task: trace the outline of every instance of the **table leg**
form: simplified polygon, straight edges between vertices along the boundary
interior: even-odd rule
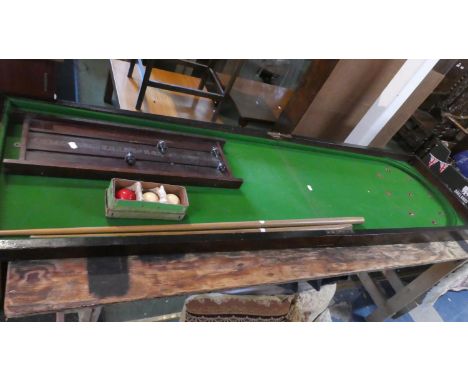
[[[91,308],[83,308],[75,311],[78,315],[78,321],[81,322],[97,322],[101,313],[102,309],[102,306]],[[56,312],[56,322],[65,322],[65,316],[66,312],[64,311],[60,311],[62,312]],[[73,313],[70,311],[68,311],[68,313]]]
[[[400,311],[413,302],[430,289],[444,277],[455,270],[467,261],[465,260],[459,260],[455,261],[440,263],[433,265],[414,280],[402,288],[394,295],[385,301],[379,300],[378,307],[371,315],[366,318],[367,321],[383,321],[387,318],[392,316]]]
[[[105,103],[112,104],[112,98],[114,90],[114,89],[111,70],[109,70],[108,73],[105,90],[104,101]]]
[[[0,262],[0,320],[4,320],[5,319],[4,310],[4,303],[6,288],[7,273],[8,267],[8,262]]]
[[[80,309],[78,312],[78,316],[79,322],[97,322],[99,318],[102,308],[101,306],[93,308],[88,308]]]

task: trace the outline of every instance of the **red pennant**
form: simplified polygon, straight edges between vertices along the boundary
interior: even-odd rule
[[[437,163],[438,162],[440,161],[433,155],[431,153],[430,156],[429,167],[430,167]]]
[[[444,172],[449,165],[450,164],[440,161],[440,173]]]

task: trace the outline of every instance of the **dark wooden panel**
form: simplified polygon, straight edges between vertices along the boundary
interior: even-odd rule
[[[50,100],[53,100],[56,86],[56,79],[55,68],[56,62],[49,60],[0,60],[0,92],[8,94],[17,95]]]
[[[114,163],[113,159],[98,157],[90,157],[85,161],[86,167],[85,169],[82,162],[72,166],[69,162],[61,163],[56,162],[53,164],[44,160],[36,161],[31,159],[26,161],[5,159],[3,163],[6,170],[12,173],[18,173],[30,175],[66,177],[74,177],[92,179],[109,179],[115,177],[152,181],[158,180],[159,182],[176,184],[199,185],[215,187],[238,188],[242,183],[241,179],[226,178],[215,176],[210,177],[208,172],[214,173],[216,171],[206,167],[197,167],[196,171],[190,171],[187,175],[181,176],[176,175],[172,172],[159,170],[155,172],[153,167],[145,169],[145,165],[152,162],[139,162],[135,166],[126,168],[113,167],[112,163],[108,168],[101,166],[104,162],[108,160]],[[62,154],[54,153],[47,153],[46,158],[56,157]],[[100,165],[94,165],[88,162],[99,162]],[[160,163],[160,168],[164,166],[171,166]]]
[[[125,164],[125,156],[128,152],[132,152],[136,157],[138,161],[144,161],[161,162],[167,164],[185,164],[193,166],[200,166],[216,168],[219,162],[210,152],[181,149],[168,146],[167,152],[163,154],[159,151],[156,145],[135,144],[130,142],[123,142],[100,139],[84,138],[65,135],[59,135],[30,131],[26,144],[28,153],[32,150],[47,152],[54,152],[70,154],[66,156],[62,156],[63,160],[70,156],[70,162],[80,161],[80,155],[119,159],[115,162],[118,168],[119,163]],[[75,144],[77,148],[72,148],[71,144]],[[25,159],[29,159],[28,154]]]
[[[321,60],[312,60],[308,69],[303,77],[299,86],[291,96],[288,103],[281,114],[275,126],[275,130],[284,133],[292,133],[311,103],[314,99],[328,78],[338,62],[338,60],[332,59],[333,60],[323,59]]]
[[[389,245],[347,248],[343,247],[273,251],[236,252],[187,254],[183,255],[118,258],[108,258],[107,261],[116,262],[116,267],[103,260],[100,265],[107,271],[93,272],[91,283],[89,279],[89,267],[86,259],[81,258],[64,260],[32,261],[16,261],[10,263],[7,278],[5,300],[6,316],[11,317],[112,303],[237,288],[255,285],[272,284],[303,280],[318,279],[348,274],[436,263],[468,258],[468,253],[456,242],[434,242],[406,245]],[[124,280],[129,287],[116,289],[111,283],[116,280]]]
[[[136,174],[140,172],[154,177],[156,173],[162,176],[172,176],[176,172],[180,172],[187,171],[187,165],[174,164],[162,162],[142,160],[138,161],[131,167],[126,164],[124,158],[108,157],[104,157],[89,155],[81,155],[65,154],[54,152],[37,151],[32,150],[27,152],[26,161],[49,163],[50,160],[59,165],[81,168],[84,164],[90,169],[94,167],[106,171],[132,173]],[[193,166],[192,177],[205,177],[217,178],[219,174],[215,167],[201,166]]]
[[[7,171],[24,174],[94,178],[127,177],[135,179],[207,186],[237,188],[242,184],[242,180],[233,177],[222,148],[224,140],[167,132],[161,130],[109,125],[85,121],[72,121],[49,119],[39,119],[26,114],[15,118],[23,118],[23,133],[19,159],[4,159],[3,164]],[[127,163],[125,156],[130,153],[134,156],[135,163]],[[165,149],[161,150],[159,143],[164,143]]]
[[[106,256],[111,257],[117,253],[128,256],[171,255],[191,252],[196,253],[230,251],[281,250],[301,248],[338,247],[357,246],[394,245],[420,243],[428,243],[434,241],[455,241],[468,240],[468,230],[463,227],[432,227],[424,228],[373,230],[365,230],[347,233],[324,231],[300,231],[245,233],[215,233],[211,234],[139,236],[104,236],[82,237],[46,238],[16,238],[0,240],[0,261],[60,259],[71,257],[99,257]],[[465,248],[468,254],[468,243]]]
[[[440,59],[436,65],[434,66],[433,70],[443,75],[446,75],[453,67],[456,63],[460,61],[461,60],[455,59]]]
[[[93,121],[85,121],[72,119],[68,120],[54,120],[49,117],[46,119],[29,119],[28,115],[24,115],[19,118],[24,119],[29,123],[31,130],[41,132],[52,132],[56,134],[71,135],[113,140],[114,141],[138,143],[145,144],[155,144],[160,140],[164,140],[172,147],[205,151],[210,151],[213,145],[217,143],[222,145],[226,142],[221,139],[212,139],[199,136],[180,133],[173,133],[157,129],[141,128],[131,126],[112,124],[104,124]]]

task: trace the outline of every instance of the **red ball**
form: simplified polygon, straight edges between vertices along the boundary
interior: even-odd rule
[[[136,200],[136,196],[135,192],[129,189],[123,188],[116,192],[116,197],[117,199],[132,200]]]

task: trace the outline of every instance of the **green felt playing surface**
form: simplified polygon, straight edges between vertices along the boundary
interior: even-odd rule
[[[72,108],[39,102],[14,99],[5,109],[2,121],[4,131],[7,126],[3,149],[3,157],[14,158],[19,154],[15,143],[19,142],[21,126],[8,123],[8,112],[13,109],[66,116],[71,116],[160,128],[203,135],[217,136],[226,139],[224,150],[234,175],[245,180],[240,189],[230,189],[187,186],[190,205],[184,223],[359,216],[366,218],[365,224],[354,228],[397,228],[463,225],[463,221],[444,197],[414,169],[410,165],[396,160],[278,141],[232,134],[186,126],[159,122]],[[2,170],[0,181],[0,229],[38,228],[172,223],[168,221],[125,219],[109,219],[104,216],[104,194],[110,180],[94,180],[15,175],[5,175]]]

